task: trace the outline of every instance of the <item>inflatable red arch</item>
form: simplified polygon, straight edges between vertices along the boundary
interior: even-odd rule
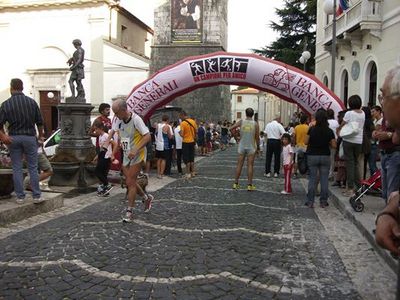
[[[140,115],[145,119],[149,118],[155,109],[165,105],[177,97],[199,88],[223,84],[230,85],[248,86],[271,93],[287,101],[298,104],[303,110],[311,114],[320,108],[326,109],[330,108],[335,111],[335,115],[345,107],[338,97],[334,94],[313,75],[289,65],[253,54],[242,54],[223,52],[216,52],[205,55],[189,57],[163,69],[154,74],[148,79],[133,88],[127,100],[128,108]]]

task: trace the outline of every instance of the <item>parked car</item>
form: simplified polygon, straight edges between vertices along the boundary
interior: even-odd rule
[[[49,138],[45,140],[44,145],[44,149],[47,156],[50,157],[54,155],[57,147],[60,141],[61,137],[61,129],[57,129]],[[93,137],[91,139],[94,146],[96,145],[96,139],[97,138]]]

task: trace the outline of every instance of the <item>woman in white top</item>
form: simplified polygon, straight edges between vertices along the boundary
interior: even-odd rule
[[[331,109],[327,109],[327,114],[329,127],[334,133],[335,139],[337,142],[337,135],[336,131],[339,126],[339,124],[337,120],[335,118],[334,111]],[[334,176],[335,158],[336,150],[331,148],[330,159],[331,163],[329,173],[329,178],[333,178]]]
[[[355,185],[359,185],[360,175],[358,169],[358,158],[361,153],[362,148],[363,132],[364,125],[365,121],[365,114],[363,110],[361,110],[362,102],[361,98],[357,95],[352,95],[348,100],[350,110],[346,112],[342,122],[338,129],[339,134],[340,136],[340,131],[345,124],[349,123],[353,123],[357,125],[358,130],[353,134],[349,136],[343,137],[343,147],[344,153],[346,160],[346,172],[347,190],[343,193],[347,196],[352,196],[354,193]]]

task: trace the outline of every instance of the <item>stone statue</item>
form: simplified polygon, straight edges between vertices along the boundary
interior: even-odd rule
[[[83,63],[84,59],[84,49],[81,47],[82,43],[80,39],[74,39],[72,43],[76,49],[72,56],[67,62],[72,72],[70,76],[69,83],[72,95],[72,97],[75,97],[75,90],[74,81],[76,81],[77,98],[84,99],[85,97],[85,92],[81,81],[84,77],[84,67]]]

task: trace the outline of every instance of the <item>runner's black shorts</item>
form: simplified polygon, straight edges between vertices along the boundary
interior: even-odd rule
[[[194,162],[195,152],[195,142],[191,142],[193,143],[182,143],[182,152],[183,162],[186,164],[190,162]]]

